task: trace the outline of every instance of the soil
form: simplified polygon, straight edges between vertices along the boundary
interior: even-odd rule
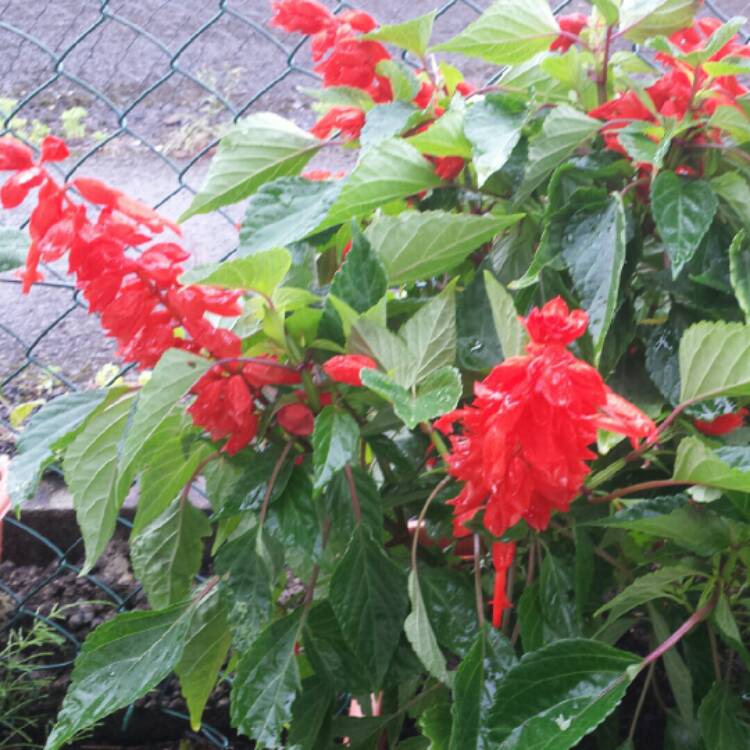
[[[34,675],[50,678],[46,691],[35,706],[38,719],[35,739],[42,741],[59,707],[68,685],[77,647],[91,630],[114,616],[119,609],[142,609],[148,606],[129,565],[127,541],[123,529],[111,543],[89,576],[79,577],[76,565],[80,563],[80,542],[70,548],[62,560],[47,553],[48,560],[39,559],[40,550],[32,538],[28,538],[30,564],[7,559],[0,564],[0,635],[9,628],[28,627],[33,613],[49,618],[63,637],[59,646],[43,649],[49,652],[40,662],[45,668]],[[220,747],[243,749],[252,746],[234,735],[228,722],[229,685],[221,681],[210,700],[204,715],[204,730],[218,739],[214,744],[198,733],[191,732],[185,717],[186,709],[176,680],[170,677],[156,690],[137,702],[130,711],[122,711],[108,718],[84,741],[72,747],[91,750],[122,747],[197,750]],[[5,525],[9,551],[18,549],[18,540],[12,538],[27,532]],[[16,606],[23,601],[23,611],[18,615]]]

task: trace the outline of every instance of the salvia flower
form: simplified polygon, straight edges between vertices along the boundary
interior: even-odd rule
[[[749,412],[747,408],[741,408],[736,411],[721,415],[712,420],[694,420],[693,425],[702,433],[709,436],[722,436],[742,427]]]
[[[571,14],[561,15],[558,19],[558,23],[561,30],[566,33],[560,35],[554,40],[550,46],[550,50],[564,52],[568,50],[575,42],[575,37],[579,35],[583,29],[588,23],[588,16],[582,13],[573,13]]]
[[[533,309],[524,322],[531,340],[526,355],[511,357],[495,367],[484,380],[476,384],[474,402],[439,419],[435,427],[450,434],[451,450],[447,460],[450,473],[465,485],[454,501],[454,532],[458,537],[470,533],[466,525],[481,511],[484,525],[493,536],[500,537],[522,519],[537,531],[547,527],[552,511],[566,511],[580,490],[590,470],[588,462],[596,456],[589,447],[595,442],[598,429],[613,431],[637,440],[654,434],[656,426],[643,412],[611,391],[594,368],[571,353],[566,347],[585,332],[589,318],[583,310],[571,311],[559,296],[540,309]]]
[[[354,386],[362,386],[361,373],[363,369],[373,369],[377,368],[377,363],[369,357],[362,355],[337,355],[328,360],[323,366],[323,370],[332,380]]]

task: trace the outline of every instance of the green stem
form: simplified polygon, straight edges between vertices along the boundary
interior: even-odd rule
[[[308,370],[302,370],[301,375],[302,382],[309,404],[316,413],[320,411],[321,405],[319,395],[311,374]]]

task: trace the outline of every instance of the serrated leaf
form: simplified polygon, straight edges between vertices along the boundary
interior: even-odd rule
[[[285,277],[291,266],[291,257],[289,251],[283,248],[274,248],[242,257],[207,266],[198,267],[187,272],[181,278],[181,282],[187,284],[202,284],[216,286],[228,289],[241,289],[269,296],[273,293]]]
[[[118,469],[119,451],[129,419],[133,402],[133,395],[126,395],[108,404],[94,415],[68,447],[63,462],[65,478],[72,495],[77,521],[83,536],[86,554],[82,573],[89,571],[103,551],[115,530],[117,515],[126,495],[133,477],[132,473]]]
[[[363,354],[376,360],[390,376],[400,385],[410,382],[415,361],[403,340],[384,326],[366,319],[360,319],[353,327],[348,341],[349,349],[354,353]]]
[[[741,145],[750,141],[750,119],[741,109],[733,106],[721,106],[716,108],[706,126],[720,129],[728,133],[736,144]],[[732,66],[724,62],[705,63],[703,67],[711,75],[747,75],[750,69],[747,64]],[[716,68],[729,67],[734,69],[734,73],[721,73]]]
[[[145,451],[151,447],[151,439],[194,384],[212,365],[211,361],[186,351],[175,349],[169,349],[164,354],[154,369],[150,379],[138,395],[131,421],[128,426],[119,460],[121,473],[126,476],[134,470]]]
[[[563,254],[582,306],[589,314],[589,330],[594,341],[594,356],[597,363],[601,355],[605,340],[617,309],[622,271],[625,263],[626,247],[625,216],[622,202],[619,196],[614,196],[602,210],[582,218],[563,238]]]
[[[84,422],[100,405],[109,393],[104,389],[66,394],[50,401],[32,416],[17,442],[17,452],[10,464],[8,483],[8,491],[14,506],[18,507],[24,500],[32,496],[36,490],[43,471],[53,460],[55,450],[60,450],[72,441]]]
[[[714,192],[722,202],[723,212],[734,218],[737,225],[750,231],[750,186],[747,179],[737,171],[727,171],[711,180],[710,184]]]
[[[745,231],[741,229],[733,239],[729,249],[730,269],[730,277],[735,296],[745,316],[746,322],[750,322],[750,249],[747,245]]]
[[[181,222],[196,214],[210,212],[222,206],[236,203],[249,196],[265,183],[281,176],[298,174],[322,145],[320,141],[288,120],[270,112],[264,112],[251,115],[237,122],[220,141],[218,150],[211,163],[205,181],[189,207],[180,217]]]
[[[422,156],[418,151],[401,139],[390,139],[366,151],[346,182],[339,197],[331,208],[328,215],[318,229],[321,230],[368,214],[376,208],[397,199],[406,197],[440,185],[442,180],[435,174],[433,165]]]
[[[477,57],[497,65],[514,65],[529,59],[548,48],[559,32],[559,27],[546,0],[497,0],[482,15],[449,41],[436,46],[435,50],[461,53],[471,57]]]
[[[745,645],[742,635],[725,592],[722,591],[712,615],[712,620],[722,638],[732,650],[736,652],[739,656],[746,668],[750,668],[750,653]]]
[[[489,177],[504,166],[520,139],[527,115],[525,103],[516,98],[499,95],[488,95],[482,100],[478,101],[467,108],[464,123],[464,133],[472,147],[474,165],[476,169],[479,188],[483,185]]]
[[[701,731],[707,750],[733,750],[748,746],[750,742],[750,731],[741,718],[744,712],[744,708],[734,689],[729,685],[723,682],[714,684],[704,698],[698,710],[698,716],[701,726]]]
[[[195,732],[200,729],[201,717],[206,704],[215,686],[221,668],[225,661],[231,642],[231,635],[227,619],[227,611],[216,589],[204,597],[195,605],[181,658],[175,667],[175,671],[179,679],[181,692],[187,704],[192,728]]]
[[[8,227],[0,227],[0,273],[21,267],[25,262],[30,243],[29,235],[26,232]]]
[[[451,684],[452,676],[448,672],[445,657],[440,649],[430,622],[421,591],[417,573],[412,569],[409,575],[408,584],[408,591],[411,604],[411,610],[404,623],[404,631],[415,652],[429,673],[445,684]]]
[[[545,119],[541,131],[530,140],[527,168],[521,185],[513,196],[515,205],[521,204],[546,178],[553,170],[569,158],[578,147],[597,132],[601,125],[599,121],[584,114],[567,105],[557,106]]]
[[[368,112],[365,124],[360,135],[360,142],[363,150],[377,146],[391,138],[400,135],[411,123],[414,118],[420,116],[420,111],[411,103],[399,100],[377,105]]]
[[[522,214],[499,215],[489,214],[478,216],[467,214],[454,214],[437,210],[421,212],[406,211],[394,216],[378,215],[368,228],[365,234],[386,270],[389,284],[406,284],[449,271],[466,258],[468,254],[522,218]]]
[[[718,201],[709,183],[702,180],[687,180],[670,171],[663,171],[655,179],[652,188],[651,208],[658,232],[664,244],[671,263],[672,278],[676,278],[695,253],[701,241],[711,225],[718,206]]]
[[[687,328],[680,341],[679,352],[679,365],[681,384],[680,402],[695,402],[718,396],[745,395],[750,394],[750,326],[737,323],[711,322],[702,322]]]
[[[242,256],[285,246],[302,239],[315,230],[323,220],[340,193],[344,184],[342,180],[314,181],[295,176],[278,178],[264,185],[249,199],[240,233],[240,245],[237,255]]]
[[[458,156],[468,159],[472,154],[472,146],[464,134],[464,112],[461,108],[453,107],[435,121],[425,130],[418,133],[407,140],[408,143],[424,154],[441,157],[446,156]]]
[[[488,270],[484,272],[485,285],[491,308],[493,320],[502,349],[504,358],[524,354],[528,341],[528,336],[525,329],[519,320],[512,297],[494,277]]]
[[[414,361],[409,373],[411,382],[402,383],[406,387],[420,383],[434,371],[453,364],[456,356],[456,314],[454,285],[452,284],[422,307],[401,327],[399,334],[412,356]]]
[[[230,715],[232,724],[236,729],[254,740],[261,747],[278,747],[282,730],[290,722],[293,702],[300,687],[300,677],[295,655],[295,644],[298,640],[301,624],[299,610],[272,623],[264,630],[240,658],[231,691]]]
[[[696,437],[687,437],[682,440],[678,447],[673,476],[674,481],[688,482],[726,490],[750,492],[750,471],[743,468],[735,468],[723,460],[720,452],[711,450],[703,441]]]
[[[335,474],[349,464],[357,461],[359,446],[359,426],[349,414],[337,411],[333,406],[327,406],[316,418],[312,437],[314,474],[314,488],[318,490],[326,486]]]
[[[690,26],[699,7],[699,0],[623,0],[620,9],[620,24],[621,32],[630,40],[639,43],[643,42],[647,39],[659,35],[668,36],[676,31]]]
[[[420,57],[424,55],[428,47],[436,14],[434,10],[426,14],[401,23],[381,26],[376,30],[363,35],[359,38],[377,40],[393,44],[403,49],[410,51]]]
[[[190,502],[179,500],[145,528],[131,543],[130,552],[134,573],[143,586],[152,609],[161,609],[183,601],[189,594],[193,579],[199,571],[203,555],[202,539],[210,535],[211,527],[204,513],[193,506]]]
[[[406,577],[402,569],[392,561],[383,548],[363,526],[359,524],[345,553],[338,563],[332,575],[329,593],[330,601],[347,644],[365,665],[370,676],[372,689],[379,687],[398,643],[398,639],[407,613]]]
[[[458,297],[456,312],[457,342],[457,364],[462,369],[478,371],[490,368],[502,361],[503,353],[494,320],[484,275],[476,273],[471,281],[467,284]]]
[[[393,404],[395,413],[409,429],[414,429],[418,424],[443,415],[455,407],[462,393],[462,386],[459,372],[454,367],[443,367],[432,372],[417,388],[414,394],[378,370],[370,369],[362,371],[362,382],[368,388]]]
[[[633,609],[659,598],[666,598],[679,602],[679,597],[675,592],[675,585],[698,575],[697,571],[683,565],[665,566],[665,567],[637,578],[594,613],[594,617],[599,617],[605,613],[609,612],[608,623],[618,619]]]
[[[619,7],[620,5],[619,0],[592,0],[592,4],[599,12],[609,26],[614,26],[617,22],[619,18]]]
[[[331,711],[334,695],[329,687],[317,674],[302,680],[302,690],[298,694],[293,705],[291,724],[287,738],[287,747],[291,750],[320,750],[324,747],[328,747],[332,740],[328,731],[331,719]]]
[[[407,102],[411,102],[417,94],[420,84],[413,70],[403,62],[399,60],[389,59],[383,59],[378,62],[375,67],[375,71],[377,75],[385,77],[390,83],[394,100],[399,100]]]
[[[632,668],[640,658],[595,641],[579,639],[559,641],[525,656],[520,663],[508,672],[498,686],[489,719],[490,737],[497,750],[568,750],[603,721],[621,700],[632,678]]]
[[[76,735],[120,708],[124,708],[155,687],[172,671],[182,655],[190,621],[190,610],[181,605],[166,610],[124,613],[101,625],[88,636],[76,660],[71,683],[54,727],[47,740],[44,750],[58,750],[64,746]]]

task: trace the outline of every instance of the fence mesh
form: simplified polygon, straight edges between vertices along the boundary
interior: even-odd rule
[[[226,125],[253,111],[272,110],[307,126],[313,123],[303,88],[316,85],[307,41],[269,27],[270,0],[181,0],[6,0],[0,7],[0,135],[10,133],[35,147],[47,132],[66,136],[74,151],[59,176],[84,175],[100,178],[174,217],[186,208],[204,176],[211,152]],[[44,280],[24,298],[12,273],[0,274],[0,453],[12,453],[19,404],[46,400],[67,390],[90,387],[97,376],[107,378],[105,364],[115,361],[113,351],[62,268],[46,267]],[[7,533],[46,550],[45,563],[32,571],[36,578],[20,583],[7,562],[0,569],[0,597],[10,602],[10,613],[0,617],[0,628],[9,629],[36,617],[45,619],[66,641],[65,658],[48,668],[67,670],[81,641],[67,618],[49,618],[37,605],[41,593],[77,574],[81,541],[58,545],[38,527],[8,517]],[[229,256],[235,249],[237,213],[232,210],[190,220],[185,224],[186,245],[199,263]],[[488,6],[491,0],[449,0],[439,5],[435,30],[438,40],[450,37]],[[357,4],[383,23],[393,23],[432,10],[438,0],[366,0]],[[140,593],[136,584],[124,589],[95,574],[84,577],[99,597],[111,603],[110,612],[138,606]],[[748,0],[706,1],[705,11],[725,19],[748,10]],[[489,73],[481,63],[461,61],[468,79],[481,80]],[[208,726],[203,728],[203,738],[216,747],[230,747],[227,737]],[[24,226],[27,217],[22,208],[0,219],[7,226]],[[585,3],[566,1],[554,8],[585,9]],[[331,6],[337,13],[350,5],[343,2]],[[163,711],[180,715],[165,703]]]

